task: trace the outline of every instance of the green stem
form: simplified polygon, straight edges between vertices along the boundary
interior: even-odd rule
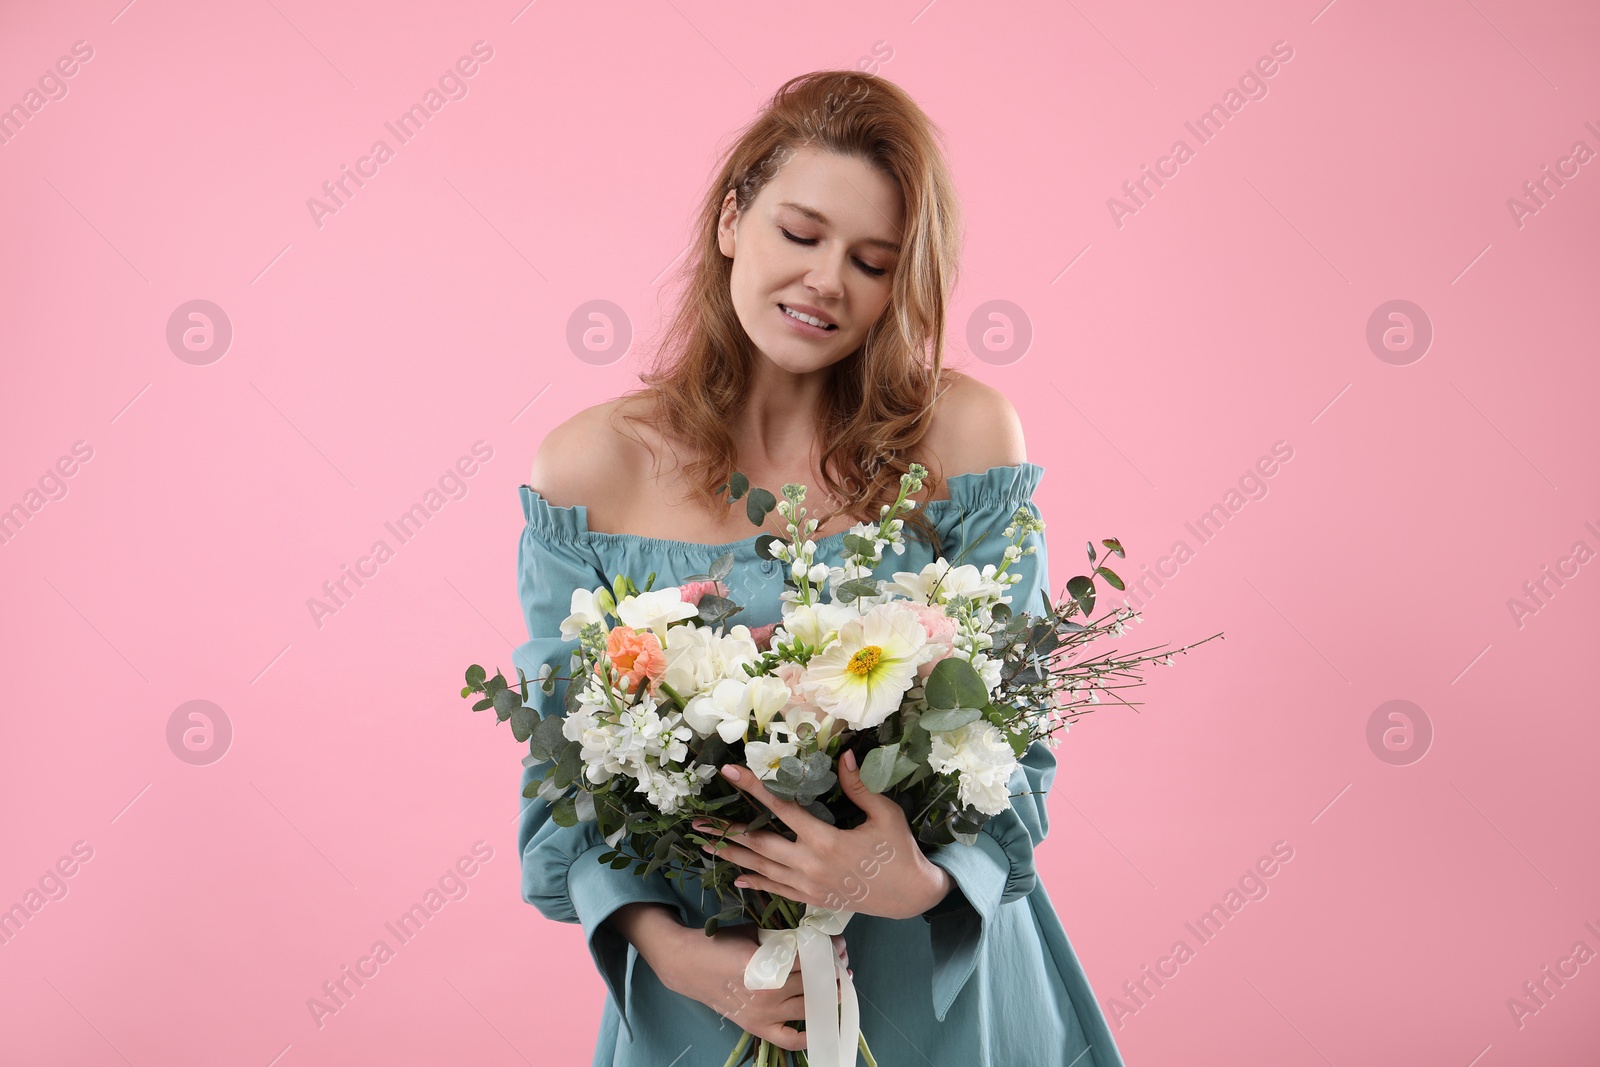
[[[861,1053],[865,1059],[868,1067],[877,1067],[877,1063],[867,1043],[864,1033],[860,1033],[858,1037],[858,1046]]]
[[[743,1056],[753,1036],[749,1031],[744,1031],[722,1067],[733,1067],[742,1060]]]

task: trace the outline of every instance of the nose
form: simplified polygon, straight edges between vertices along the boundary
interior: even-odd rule
[[[842,293],[842,284],[841,280],[843,265],[841,259],[833,257],[824,257],[806,275],[806,285],[821,298],[838,298]]]

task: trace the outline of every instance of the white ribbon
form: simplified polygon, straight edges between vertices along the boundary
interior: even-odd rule
[[[859,1038],[859,1005],[848,969],[833,950],[831,936],[841,933],[854,912],[846,909],[828,909],[809,904],[796,929],[758,929],[760,946],[746,966],[744,981],[748,989],[774,989],[782,986],[790,975],[797,953],[801,963],[807,1042],[807,1060],[814,1067],[856,1067]]]

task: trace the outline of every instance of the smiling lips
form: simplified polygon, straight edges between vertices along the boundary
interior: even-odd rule
[[[809,326],[815,329],[830,331],[838,329],[837,325],[816,315],[800,311],[780,303],[779,307],[781,312],[795,321]]]

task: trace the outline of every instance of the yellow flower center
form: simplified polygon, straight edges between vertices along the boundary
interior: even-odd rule
[[[860,648],[851,658],[846,669],[851,673],[858,676],[864,676],[870,674],[877,666],[883,655],[881,646],[871,645]]]

